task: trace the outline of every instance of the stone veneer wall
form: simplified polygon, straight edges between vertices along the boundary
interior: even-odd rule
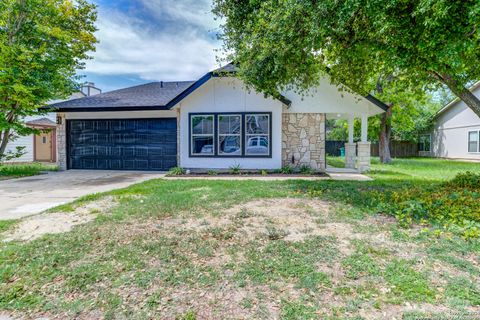
[[[61,123],[59,124],[57,123],[56,133],[57,137],[57,161],[59,168],[59,170],[66,170],[67,168],[67,158],[66,151],[67,153],[66,144],[66,123],[65,114],[63,113],[57,113],[57,118],[60,117],[61,119]]]
[[[325,115],[316,113],[282,113],[282,166],[290,165],[297,168],[305,165],[317,171],[325,171]]]

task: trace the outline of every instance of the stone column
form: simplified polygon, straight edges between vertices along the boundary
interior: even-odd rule
[[[345,166],[346,168],[355,169],[356,165],[356,149],[357,145],[354,143],[345,143]]]
[[[366,172],[370,170],[371,162],[371,143],[369,142],[359,142],[357,143],[358,147],[358,171],[361,172]]]
[[[67,157],[66,134],[66,121],[64,113],[57,113],[57,125],[56,129],[57,143],[56,145],[57,149],[57,162],[60,170],[67,170]]]
[[[282,118],[282,166],[290,166],[298,168],[302,166],[307,166],[315,170],[321,171],[325,171],[325,132],[324,128],[325,122],[325,115],[313,113],[283,113]]]

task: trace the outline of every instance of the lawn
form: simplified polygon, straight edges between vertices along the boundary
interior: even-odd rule
[[[0,180],[22,177],[37,175],[44,171],[55,171],[59,169],[56,165],[37,163],[29,163],[27,164],[0,164]]]
[[[65,233],[45,235],[29,242],[13,241],[0,243],[0,308],[13,316],[62,318],[197,319],[251,318],[262,319],[376,319],[438,317],[454,314],[461,317],[480,310],[480,241],[476,238],[465,238],[454,232],[436,232],[442,227],[429,224],[403,227],[391,216],[378,213],[383,196],[403,189],[442,187],[446,180],[463,171],[480,172],[479,164],[423,159],[395,160],[392,166],[374,164],[371,176],[376,180],[369,182],[316,181],[256,181],[154,180],[105,194],[90,196],[62,209],[73,215],[87,214],[97,216],[94,220]],[[22,222],[10,222],[1,227],[11,235]]]

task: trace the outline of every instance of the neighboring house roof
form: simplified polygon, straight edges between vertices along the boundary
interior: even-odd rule
[[[446,111],[450,109],[453,106],[460,101],[460,98],[457,97],[447,104],[441,109],[436,113],[434,118],[436,118]],[[469,90],[473,92],[474,91],[479,88],[480,88],[480,81],[478,81],[469,88]]]
[[[96,111],[138,110],[159,109],[168,109],[168,103],[196,82],[190,81],[181,81],[179,82],[154,82],[127,88],[121,89],[86,97],[66,101],[49,105],[48,109],[54,109],[58,111],[90,111],[93,109]]]
[[[53,121],[49,119],[44,117],[45,118],[41,118],[33,120],[26,122],[27,125],[34,126],[54,127],[56,126],[56,123]]]

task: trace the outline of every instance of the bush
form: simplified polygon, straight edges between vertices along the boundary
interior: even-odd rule
[[[230,173],[233,174],[237,175],[241,173],[241,168],[240,164],[237,164],[230,166]]]
[[[169,170],[168,175],[181,175],[185,174],[185,170],[181,167],[174,167]]]
[[[281,173],[284,174],[292,174],[293,172],[293,168],[291,166],[287,165],[283,167],[280,170]]]
[[[306,165],[302,165],[300,168],[300,173],[305,174],[311,174],[313,173],[313,169],[310,167]]]
[[[450,181],[445,184],[448,187],[456,189],[468,189],[472,191],[480,191],[480,174],[476,174],[468,171],[467,172],[458,174]]]
[[[411,188],[392,193],[381,202],[380,207],[381,210],[396,217],[402,225],[406,226],[410,225],[414,222],[438,224],[447,229],[462,233],[466,237],[480,237],[480,175],[467,172],[458,175],[450,181],[427,189],[421,188]]]

